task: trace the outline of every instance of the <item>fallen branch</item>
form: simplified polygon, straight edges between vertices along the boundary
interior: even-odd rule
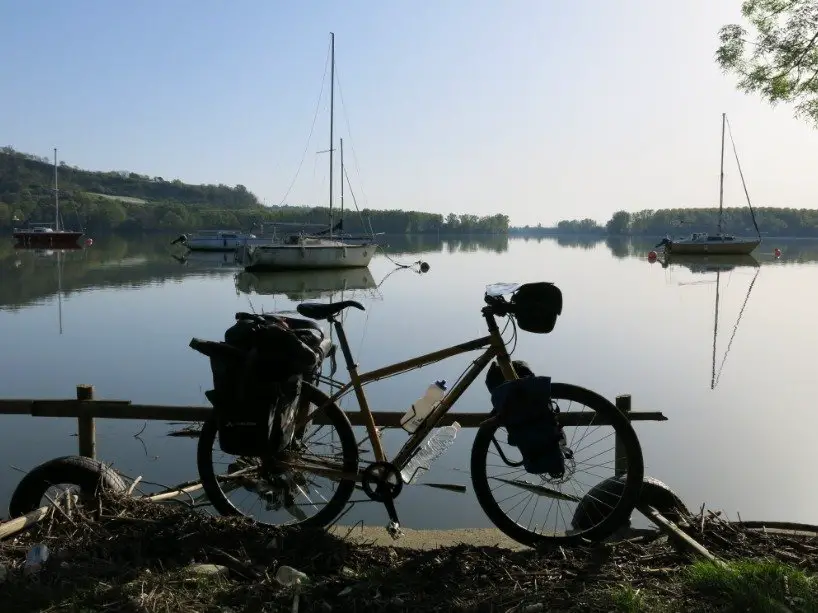
[[[47,505],[20,517],[12,519],[0,524],[0,539],[4,539],[25,529],[43,520],[48,514],[52,507]]]
[[[649,519],[653,522],[672,539],[693,554],[698,555],[713,562],[719,562],[719,560],[703,546],[683,531],[671,521],[667,519],[652,506],[647,506],[641,512],[648,514]]]

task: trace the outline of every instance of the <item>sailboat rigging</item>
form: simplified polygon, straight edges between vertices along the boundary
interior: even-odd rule
[[[346,240],[342,236],[334,237],[335,228],[333,214],[334,194],[334,104],[335,72],[335,34],[330,32],[331,39],[330,52],[330,98],[329,137],[330,141],[329,154],[329,222],[328,239],[318,235],[295,234],[288,237],[281,244],[247,245],[238,250],[236,258],[249,272],[301,269],[355,268],[368,266],[378,245],[372,239]],[[342,231],[342,217],[337,228]]]
[[[734,325],[732,333],[720,365],[717,372],[716,365],[716,343],[718,331],[720,291],[720,277],[721,271],[716,270],[716,289],[714,315],[714,324],[710,389],[714,390],[719,380],[738,328],[752,291],[761,269],[759,265],[749,285],[748,290],[736,321]]]
[[[686,237],[674,239],[668,235],[659,242],[655,247],[664,247],[666,254],[705,255],[749,255],[761,242],[761,235],[756,221],[731,131],[730,136],[732,146],[754,227],[757,233],[756,238],[734,236],[723,232],[724,174],[724,164],[725,134],[728,124],[726,113],[722,113],[721,148],[718,225],[716,234],[706,232],[695,232]]]
[[[61,228],[58,180],[57,149],[54,147],[54,188],[55,220],[53,225],[46,223],[30,223],[27,228],[22,229],[14,228],[13,237],[19,246],[40,248],[45,247],[57,248],[62,247],[78,247],[78,241],[85,234],[81,231],[70,231]]]

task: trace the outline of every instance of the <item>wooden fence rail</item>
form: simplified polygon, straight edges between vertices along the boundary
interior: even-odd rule
[[[53,400],[47,399],[22,399],[0,400],[0,414],[15,415],[29,415],[37,417],[51,417],[74,418],[78,420],[79,454],[86,457],[95,457],[95,427],[94,422],[95,418],[195,422],[206,421],[212,414],[212,407],[200,406],[135,404],[125,400],[95,400],[93,385],[78,385],[76,389],[76,399]],[[443,417],[439,425],[448,425],[455,421],[465,428],[477,427],[487,418],[489,410],[481,412],[450,412]],[[666,417],[659,411],[643,412],[631,411],[631,396],[624,395],[616,397],[616,406],[633,421],[667,421]],[[577,426],[594,424],[606,425],[595,413],[581,414],[563,413],[559,417],[563,426]],[[404,411],[373,411],[375,422],[379,427],[398,427]],[[364,425],[361,411],[347,411],[347,416],[353,426]],[[617,465],[617,472],[625,472],[626,466]],[[314,423],[322,424],[319,417]]]

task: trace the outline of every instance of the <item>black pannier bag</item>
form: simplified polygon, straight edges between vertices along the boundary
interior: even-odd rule
[[[555,325],[557,317],[561,314],[563,301],[561,290],[551,282],[537,282],[522,285],[510,298],[511,310],[515,316],[517,323],[521,329],[528,332],[545,334],[551,332]]]
[[[505,378],[496,360],[491,363],[485,378],[485,383],[487,388],[490,393],[497,387],[505,381]],[[520,360],[513,360],[512,364],[518,377],[534,376],[527,362]]]
[[[493,408],[492,414],[497,415],[499,421],[507,430],[509,444],[518,448],[523,458],[523,466],[527,472],[535,474],[547,473],[554,478],[560,478],[565,472],[564,456],[561,443],[565,440],[562,426],[558,422],[557,412],[551,400],[551,377],[530,375],[522,376],[521,369],[515,362],[515,369],[522,378],[500,383],[492,390],[491,397]]]
[[[206,394],[214,407],[221,451],[235,455],[260,456],[281,450],[291,442],[297,406],[303,377],[310,378],[319,364],[319,355],[279,318],[265,316],[263,322],[254,317],[237,314],[237,322],[225,331],[225,343],[218,343],[222,350],[208,352],[215,388]]]

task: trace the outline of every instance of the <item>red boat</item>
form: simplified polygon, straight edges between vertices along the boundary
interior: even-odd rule
[[[83,236],[83,232],[55,229],[48,225],[42,224],[38,224],[26,229],[15,229],[13,233],[14,238],[20,246],[59,248],[64,248],[79,247],[79,239]]]
[[[55,223],[53,227],[49,224],[40,223],[32,224],[25,228],[15,228],[12,233],[17,245],[29,247],[68,248],[79,245],[79,240],[85,234],[81,231],[73,231],[60,229],[59,200],[59,194],[57,182],[57,149],[54,148],[54,182],[55,204]]]

